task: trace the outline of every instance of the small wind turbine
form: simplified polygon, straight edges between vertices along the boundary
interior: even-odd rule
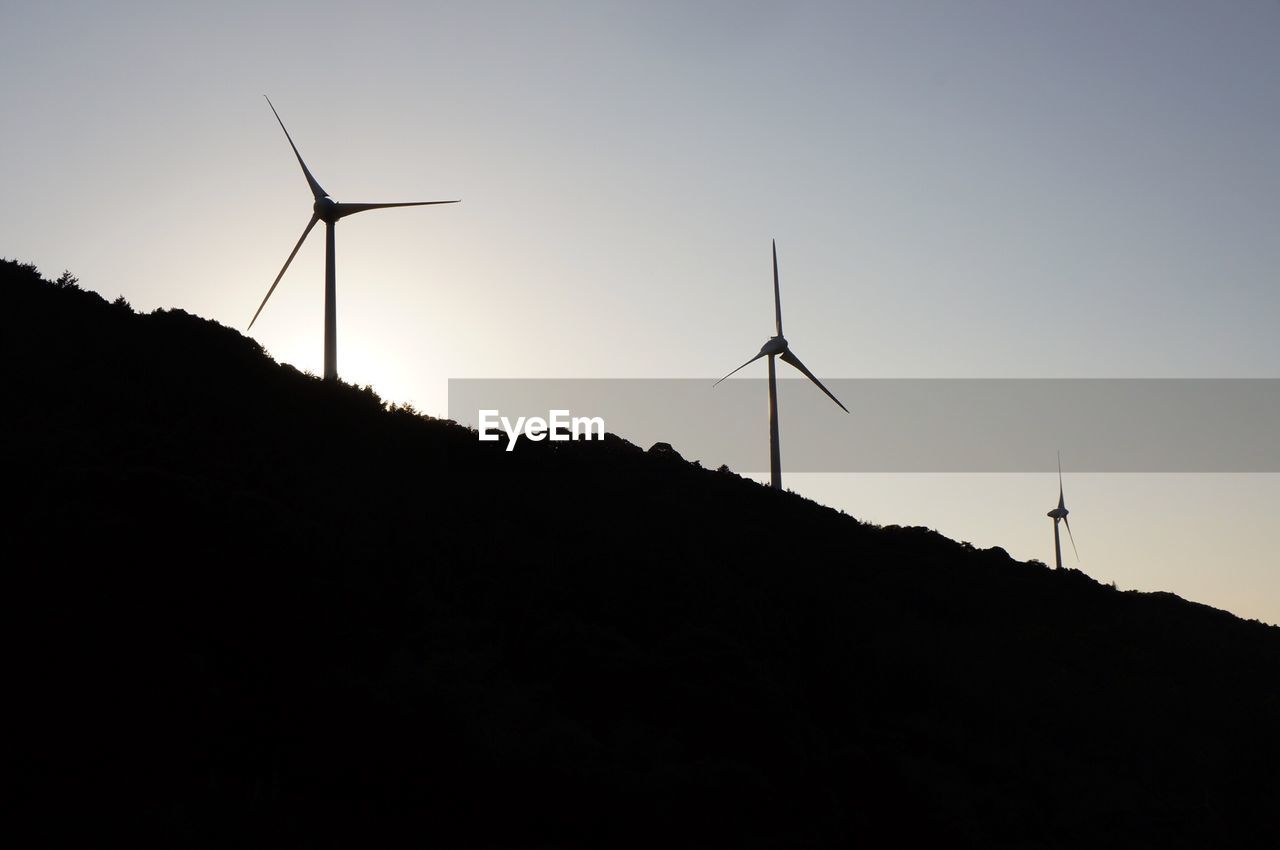
[[[269,98],[266,98],[294,152],[314,197],[312,217],[250,322],[250,330],[303,243],[317,222],[323,221],[326,226],[326,239],[324,373],[324,380],[336,380],[336,308],[335,225],[339,219],[359,212],[383,208],[456,203],[460,200],[388,203],[341,203],[334,201],[311,174]]]
[[[768,357],[770,425],[770,453],[771,485],[776,490],[782,490],[775,364],[775,355],[797,369],[807,377],[847,414],[847,409],[791,351],[787,341],[783,336],[780,302],[779,280],[776,247],[776,239],[773,243],[773,259],[776,335],[768,340],[755,356],[716,382],[715,386],[759,358]]]
[[[1078,555],[1067,517],[1069,512],[1065,505],[1062,483],[1060,452],[1058,458],[1058,466],[1060,489],[1059,501],[1056,508],[1048,512],[1047,516],[1053,519],[1055,555],[1056,569],[1062,569],[1062,562],[1058,524],[1060,520],[1065,525],[1078,562]]]

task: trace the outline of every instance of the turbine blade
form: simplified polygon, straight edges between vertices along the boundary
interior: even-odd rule
[[[776,333],[780,338],[783,334],[781,314],[779,280],[778,265],[776,247],[776,240],[773,240],[773,263],[776,325]]]
[[[251,329],[256,320],[300,248],[312,229],[320,219],[314,213],[309,222],[271,286],[252,319],[247,329]]]
[[[1060,486],[1060,496],[1058,508],[1061,510],[1065,510],[1065,506],[1062,481],[1062,476],[1060,456],[1060,450],[1058,453],[1058,467]]]
[[[780,355],[781,359],[798,369],[800,371],[813,382],[834,402],[843,410],[848,414],[848,410],[794,354],[788,349]]]
[[[284,132],[296,156],[316,200],[328,196],[328,193],[320,186],[307,167],[291,138],[281,119],[268,97],[264,95]]]
[[[422,202],[378,203],[336,203],[333,207],[335,219],[369,210],[396,207],[400,207],[459,203],[461,199],[453,200]]]
[[[1069,521],[1065,515],[1062,519],[1065,526],[1068,532],[1069,538],[1071,541],[1074,552],[1078,561],[1079,561],[1079,557],[1069,523]]]
[[[761,358],[767,356],[766,352],[762,351],[735,369],[713,384],[713,388],[743,368]]]

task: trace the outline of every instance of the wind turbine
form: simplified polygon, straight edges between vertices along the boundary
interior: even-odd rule
[[[314,197],[313,215],[264,298],[249,325],[250,330],[298,251],[317,222],[324,221],[326,229],[324,380],[337,380],[336,357],[336,306],[335,225],[339,219],[364,211],[383,208],[457,203],[461,200],[388,203],[339,203],[330,198],[309,170],[270,100],[266,98],[294,152]]]
[[[782,490],[775,364],[775,356],[793,366],[807,377],[847,414],[847,409],[792,352],[783,334],[781,314],[776,239],[773,243],[773,259],[776,335],[768,340],[755,356],[716,382],[715,386],[749,364],[764,357],[768,358],[770,426],[770,454],[771,484],[774,490]]]
[[[1069,512],[1065,505],[1062,483],[1060,452],[1058,458],[1058,466],[1060,489],[1059,501],[1056,508],[1048,512],[1047,516],[1053,519],[1055,555],[1056,569],[1062,569],[1062,562],[1058,524],[1060,520],[1065,525],[1078,562],[1078,555],[1067,517]]]

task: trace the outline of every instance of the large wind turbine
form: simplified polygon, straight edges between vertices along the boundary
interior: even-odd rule
[[[333,201],[310,172],[273,105],[267,97],[268,102],[293,150],[314,197],[312,217],[250,322],[250,330],[303,243],[317,222],[324,221],[326,229],[324,380],[336,380],[336,308],[335,225],[339,219],[364,211],[383,208],[457,203],[461,200],[387,203],[341,203]]]
[[[1069,512],[1065,505],[1062,483],[1061,461],[1059,452],[1058,461],[1058,466],[1060,489],[1059,502],[1056,508],[1048,512],[1047,516],[1053,519],[1055,555],[1056,569],[1062,569],[1062,563],[1058,525],[1060,521],[1065,525],[1078,561],[1078,555],[1067,517]]]
[[[771,485],[776,490],[782,490],[775,364],[775,356],[796,368],[807,377],[847,414],[847,409],[792,352],[783,334],[781,314],[776,239],[773,243],[773,259],[776,335],[768,340],[755,356],[716,382],[717,385],[738,371],[756,360],[767,357],[768,361],[770,425],[770,453]]]

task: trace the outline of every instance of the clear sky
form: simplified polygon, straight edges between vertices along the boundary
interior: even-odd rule
[[[243,330],[311,213],[308,189],[261,94],[270,94],[317,179],[341,202],[463,198],[461,205],[363,213],[338,227],[339,369],[344,378],[443,415],[449,377],[718,377],[754,352],[771,332],[769,238],[778,238],[789,339],[821,377],[1280,377],[1280,2],[1010,2],[256,3],[5,2],[0,8],[0,255],[35,263],[49,277],[68,269],[107,298],[122,294],[139,310],[176,306]],[[1069,504],[1085,571],[1125,588],[1164,589],[1250,617],[1280,623],[1280,561],[1271,538],[1280,501],[1280,475],[1068,475]],[[1051,560],[1052,476],[794,476],[787,486],[874,522],[927,525],[980,546],[1003,545],[1018,557]],[[321,371],[323,241],[318,231],[301,252],[252,332],[275,358]]]

